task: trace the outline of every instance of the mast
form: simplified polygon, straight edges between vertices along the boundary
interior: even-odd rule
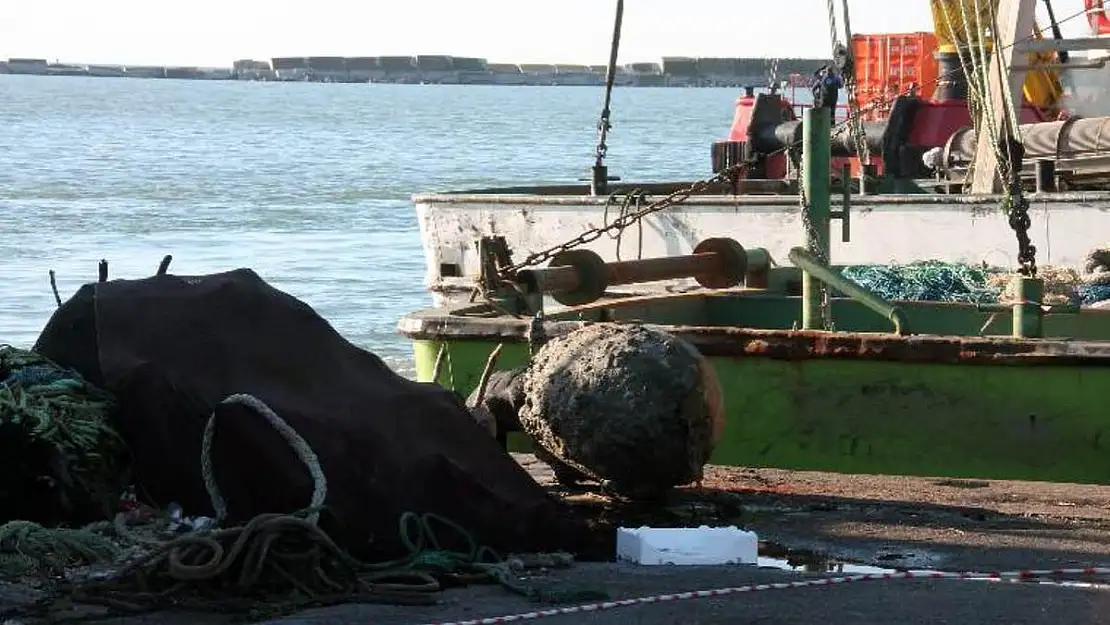
[[[1019,123],[1015,112],[1020,110],[1026,70],[1024,63],[1017,62],[1021,52],[1015,44],[1018,40],[1028,38],[1033,32],[1035,21],[1035,0],[1001,0],[997,11],[996,28],[987,74],[987,101],[981,112],[971,188],[972,193],[996,193],[1005,186],[1000,173],[1009,170],[1010,166],[1000,163],[999,156],[1004,153],[1002,145],[1013,139],[1013,130]]]

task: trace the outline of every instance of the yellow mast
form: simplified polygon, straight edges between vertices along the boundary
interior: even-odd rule
[[[999,0],[930,0],[935,34],[938,44],[938,54],[958,54],[962,51],[966,55],[968,51],[984,46],[988,55],[991,50],[992,42],[984,30],[989,28],[992,12],[997,12]],[[1063,89],[1057,72],[1042,66],[1055,62],[1055,52],[1032,52],[1027,55],[1030,67],[1042,67],[1028,71],[1023,87],[1024,98],[1034,105],[1053,113],[1058,111]],[[1044,38],[1040,28],[1034,25],[1033,37],[1037,39]]]

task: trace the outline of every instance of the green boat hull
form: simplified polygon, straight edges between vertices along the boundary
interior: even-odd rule
[[[1027,276],[1012,277],[1010,304],[987,305],[884,300],[829,265],[830,219],[839,219],[847,241],[851,211],[849,197],[833,212],[829,176],[830,120],[827,108],[808,109],[803,116],[801,165],[807,245],[789,250],[789,267],[772,262],[767,251],[716,238],[700,242],[695,255],[610,263],[582,248],[560,258],[555,254],[604,234],[595,228],[539,257],[528,256],[525,266],[551,260],[547,267],[518,272],[505,239],[487,235],[478,242],[484,303],[415,312],[402,319],[398,329],[414,341],[419,379],[429,381],[442,350],[446,384],[467,395],[474,387],[491,350],[501,342],[507,346],[500,363],[502,369],[526,363],[529,332],[539,330],[550,338],[590,322],[650,323],[688,341],[713,363],[724,395],[726,425],[711,461],[716,464],[850,473],[1099,483],[1110,484],[1110,458],[1101,445],[1110,420],[1103,398],[1110,389],[1110,311],[1043,307],[1044,280]],[[677,277],[697,278],[705,292],[622,299],[608,288]],[[567,306],[552,314],[543,296]],[[830,287],[827,303],[820,284]],[[694,235],[675,227],[681,238]]]
[[[1110,392],[1110,350],[1104,342],[985,339],[950,337],[925,344],[910,337],[870,338],[829,332],[824,339],[811,333],[784,331],[749,331],[685,326],[675,333],[691,339],[714,365],[724,393],[727,421],[723,437],[711,459],[713,464],[851,473],[1110,484],[1110,454],[1103,446],[1103,432],[1110,432],[1110,413],[1104,399]],[[476,386],[491,350],[499,343],[505,344],[496,369],[504,370],[527,363],[528,349],[521,331],[492,328],[515,320],[484,320],[477,332],[472,321],[453,328],[450,315],[432,312],[427,324],[402,323],[402,331],[413,340],[418,381],[431,381],[436,359],[444,352],[438,382],[467,396]],[[515,451],[527,450],[528,441],[519,436],[510,439]]]

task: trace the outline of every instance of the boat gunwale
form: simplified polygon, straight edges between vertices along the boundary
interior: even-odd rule
[[[1064,338],[1024,339],[1005,336],[901,335],[882,333],[763,329],[727,326],[677,325],[645,323],[641,325],[666,331],[693,344],[704,356],[725,358],[764,357],[778,360],[847,359],[912,363],[1066,366],[1098,366],[1110,364],[1110,341],[1077,340]],[[410,340],[446,342],[465,340],[527,342],[531,318],[462,316],[450,311],[481,307],[472,305],[455,309],[432,308],[407,314],[398,322],[397,331]],[[638,323],[589,321],[549,320],[543,323],[544,337],[555,338],[595,323]]]
[[[483,204],[604,206],[613,202],[610,196],[596,196],[588,194],[588,188],[580,185],[530,186],[472,189],[468,190],[419,193],[410,196],[413,204]],[[1006,196],[999,194],[945,194],[923,193],[919,194],[894,194],[852,195],[851,202],[853,207],[920,205],[959,206],[1000,205]],[[718,194],[697,194],[681,200],[680,205],[774,206],[785,206],[798,211],[799,194]],[[1110,191],[1083,191],[1079,192],[1049,192],[1033,193],[1026,195],[1031,203],[1056,203],[1073,204],[1077,208],[1090,209],[1081,205],[1093,203],[1110,203]],[[648,201],[665,197],[670,191],[663,190],[645,196]],[[681,188],[682,183],[656,183],[647,187],[667,185],[668,189]],[[637,187],[629,187],[613,193],[619,198]]]

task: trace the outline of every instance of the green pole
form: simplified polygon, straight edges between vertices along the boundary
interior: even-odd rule
[[[830,170],[831,150],[830,143],[831,111],[824,107],[811,107],[803,112],[802,174],[803,206],[801,207],[806,234],[807,248],[819,263],[826,266],[830,264],[829,250],[830,228]],[[824,329],[821,311],[821,306],[827,287],[808,272],[802,272],[802,329]]]
[[[1044,285],[1042,280],[1019,275],[1014,277],[1014,289],[1017,300],[1013,307],[1012,328],[1012,335],[1017,338],[1043,338],[1043,312],[1041,305],[1043,299]]]

